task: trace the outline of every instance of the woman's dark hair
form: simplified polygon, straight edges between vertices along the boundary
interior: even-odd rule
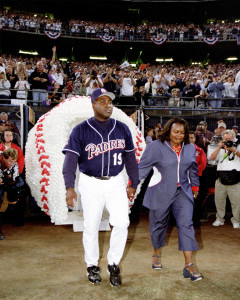
[[[181,118],[177,118],[177,117],[170,119],[165,125],[163,128],[163,129],[158,136],[158,138],[162,143],[166,140],[169,141],[170,139],[170,132],[173,124],[175,123],[180,124],[184,126],[185,133],[183,141],[185,144],[189,144],[190,143],[189,138],[189,127],[187,121]]]

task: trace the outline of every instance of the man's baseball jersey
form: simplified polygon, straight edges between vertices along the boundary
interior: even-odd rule
[[[94,118],[91,118],[81,123],[74,128],[70,136],[68,143],[63,149],[63,153],[69,152],[74,153],[79,156],[79,160],[78,160],[80,172],[94,177],[115,176],[119,174],[123,170],[124,164],[124,152],[130,152],[134,151],[134,147],[132,139],[131,133],[127,126],[123,123],[114,119],[110,118],[108,126],[105,131],[98,125]]]

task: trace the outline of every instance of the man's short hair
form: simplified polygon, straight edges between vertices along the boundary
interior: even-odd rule
[[[192,135],[196,136],[196,132],[192,130],[191,131],[190,129],[189,134],[194,134]]]
[[[9,149],[5,149],[3,152],[3,155],[5,159],[8,159],[10,156],[13,160],[17,160],[18,156],[18,151],[16,149],[12,148],[7,148]]]
[[[223,135],[230,134],[233,136],[233,140],[236,136],[235,133],[233,130],[228,129],[222,132],[222,138],[225,136]]]

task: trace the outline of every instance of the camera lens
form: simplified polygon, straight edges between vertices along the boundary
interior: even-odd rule
[[[228,140],[224,142],[225,145],[230,148],[231,147],[233,146],[233,142],[229,140]]]

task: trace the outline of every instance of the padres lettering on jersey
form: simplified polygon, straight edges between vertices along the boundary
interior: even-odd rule
[[[94,117],[81,123],[74,128],[70,136],[68,143],[64,148],[63,153],[68,151],[74,153],[79,156],[79,170],[88,175],[96,177],[111,176],[116,176],[121,172],[124,166],[124,153],[127,152],[134,151],[134,147],[132,139],[131,133],[127,126],[123,123],[114,119],[110,119],[107,129],[104,132],[94,121]]]
[[[110,151],[114,149],[124,149],[125,147],[125,140],[112,140],[108,142],[104,142],[96,145],[92,143],[86,146],[85,151],[89,152],[88,153],[88,158],[89,160],[93,158],[93,157],[108,151]]]

